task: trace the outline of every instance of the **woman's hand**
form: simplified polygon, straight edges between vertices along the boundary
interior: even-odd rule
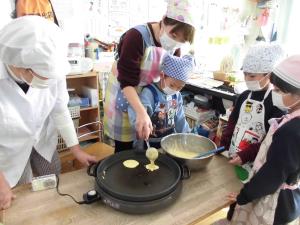
[[[86,166],[88,166],[93,163],[95,163],[97,162],[96,157],[88,154],[81,149],[79,145],[75,145],[75,146],[70,147],[70,150],[78,161],[82,164]]]
[[[136,130],[138,138],[139,139],[147,140],[152,132],[153,129],[151,120],[147,113],[146,112],[144,113],[137,113],[136,122]]]
[[[237,165],[242,165],[242,161],[240,157],[237,155],[235,155],[229,162],[230,164]]]
[[[226,196],[228,200],[233,201],[231,202],[236,202],[237,201],[237,197],[238,193],[234,192],[229,193],[227,196]]]
[[[3,174],[0,171],[0,211],[9,208],[11,206],[12,200],[16,198],[16,197],[12,192],[10,187]]]

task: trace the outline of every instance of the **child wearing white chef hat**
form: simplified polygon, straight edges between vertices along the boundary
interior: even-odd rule
[[[299,148],[300,140],[300,59],[300,55],[293,55],[279,63],[272,71],[270,80],[274,87],[272,91],[272,99],[275,106],[287,112],[287,114],[279,118],[274,118],[269,121],[270,128],[261,146],[254,162],[252,170],[250,174],[251,178],[248,183],[243,186],[239,193],[230,193],[228,196],[229,200],[236,201],[237,205],[234,211],[232,221],[228,224],[239,224],[243,225],[250,224],[283,224],[298,225],[300,213],[300,154]]]
[[[261,142],[269,128],[268,119],[275,117],[279,117],[284,113],[272,104],[271,87],[269,79],[271,71],[278,61],[283,55],[283,51],[279,45],[275,44],[264,44],[262,45],[255,45],[250,48],[244,59],[242,69],[244,73],[245,80],[248,90],[242,93],[236,101],[234,108],[229,118],[228,125],[221,139],[221,145],[224,145],[229,151],[229,155],[233,158],[230,162],[236,165],[244,164],[244,169],[236,167],[238,175],[241,180],[246,180],[248,176],[247,171],[252,166],[246,162],[253,162],[258,151]]]
[[[270,74],[274,67],[283,56],[283,50],[278,44],[260,44],[250,47],[244,59],[242,67],[246,84],[248,88],[248,90],[242,93],[235,102],[234,108],[229,118],[228,124],[221,138],[221,145],[225,146],[225,148],[229,150],[229,155],[232,159],[228,162],[235,165],[235,170],[239,179],[245,183],[248,181],[253,162],[259,150],[261,143],[269,129],[270,126],[268,122],[272,117],[280,117],[285,113],[273,104],[271,91],[272,87],[270,83]],[[230,208],[228,215],[229,220],[232,216],[232,213],[234,209],[235,203]]]

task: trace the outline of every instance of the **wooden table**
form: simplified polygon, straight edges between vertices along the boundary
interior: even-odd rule
[[[58,195],[55,189],[48,190],[37,192],[30,192],[30,185],[25,185],[15,188],[14,192],[17,196],[13,203],[12,207],[7,210],[2,212],[2,220],[5,225],[17,225],[21,224],[28,225],[35,225],[39,224],[48,225],[52,224],[59,225],[73,224],[88,225],[100,224],[109,225],[128,224],[132,225],[145,224],[151,224],[163,225],[174,224],[178,225],[183,224],[193,224],[200,221],[224,207],[228,206],[230,202],[227,201],[225,197],[228,192],[233,191],[238,191],[242,185],[235,176],[233,168],[223,156],[215,156],[206,170],[193,172],[191,178],[183,181],[183,191],[179,198],[173,205],[160,211],[144,215],[132,215],[123,213],[105,205],[101,201],[88,205],[77,205],[68,197],[62,197]],[[86,169],[76,171],[60,175],[60,191],[64,193],[68,193],[74,196],[78,200],[82,200],[82,194],[94,187],[94,179],[86,174]]]

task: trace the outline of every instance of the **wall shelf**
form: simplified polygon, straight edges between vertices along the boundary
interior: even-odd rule
[[[78,130],[79,143],[89,141],[97,142],[101,141],[101,132],[96,132],[102,129],[101,123],[93,123],[99,121],[100,115],[99,106],[91,106],[87,107],[80,108],[80,115],[79,122],[78,126],[80,127]],[[66,77],[68,89],[74,89],[73,94],[80,96],[84,96],[83,86],[86,86],[95,89],[99,90],[99,86],[98,73],[94,71],[83,74],[69,75]],[[74,170],[74,161],[75,159],[73,155],[69,150],[70,149],[66,149],[60,152],[59,153],[61,161],[62,169],[63,172],[66,172]],[[81,127],[81,126],[88,124],[86,127]],[[86,136],[81,137],[79,136],[86,134]],[[95,133],[87,134],[91,132]]]
[[[70,79],[86,78],[87,77],[96,77],[98,76],[97,72],[94,72],[92,71],[84,74],[80,74],[68,75],[66,76],[67,80]]]
[[[97,109],[98,111],[98,106],[92,106],[90,107],[86,107],[80,108],[80,111],[84,111],[93,110]]]

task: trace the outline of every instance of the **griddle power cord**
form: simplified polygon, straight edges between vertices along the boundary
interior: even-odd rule
[[[67,196],[71,198],[75,203],[80,204],[85,204],[87,203],[83,200],[84,201],[77,201],[72,195],[64,193],[61,193],[59,190],[59,177],[60,176],[56,175],[57,181],[56,189],[57,193],[61,196]]]
[[[101,199],[101,197],[95,190],[91,190],[84,194],[83,195],[83,201],[77,201],[72,195],[64,193],[61,193],[59,190],[59,177],[60,176],[56,175],[57,181],[56,190],[59,195],[63,196],[67,196],[71,198],[75,203],[80,204],[90,204],[97,201]]]

